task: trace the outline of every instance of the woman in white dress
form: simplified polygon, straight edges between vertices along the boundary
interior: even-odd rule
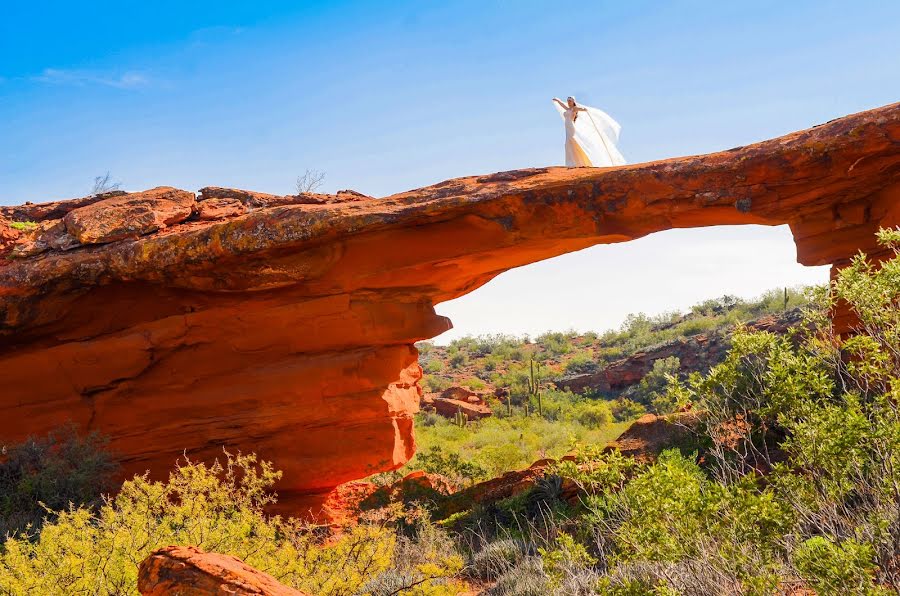
[[[566,104],[557,98],[552,98],[565,123],[566,138],[565,145],[566,167],[603,167],[623,165],[627,162],[616,147],[621,126],[607,114],[599,109],[578,105],[573,97],[568,97]]]

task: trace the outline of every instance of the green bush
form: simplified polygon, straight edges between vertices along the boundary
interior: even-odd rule
[[[654,360],[652,368],[640,381],[637,385],[625,392],[623,396],[640,404],[645,408],[657,414],[666,414],[672,412],[676,407],[675,401],[667,390],[669,383],[679,377],[681,365],[679,358],[675,356]]]
[[[646,408],[640,403],[624,398],[620,398],[610,403],[610,408],[613,416],[616,421],[620,422],[632,420],[641,416],[647,412]]]
[[[460,385],[468,388],[473,391],[482,391],[486,389],[486,385],[484,381],[478,378],[474,377],[469,377],[460,381]]]
[[[5,455],[0,462],[0,535],[38,531],[45,518],[53,519],[58,511],[73,507],[100,505],[101,494],[113,488],[112,479],[116,466],[107,450],[107,440],[96,433],[80,437],[73,426],[66,426],[41,438],[29,438],[23,443],[3,447]]]
[[[872,545],[858,542],[852,539],[846,539],[839,543],[823,536],[814,536],[801,543],[793,555],[794,563],[801,574],[821,596],[841,596],[847,594],[881,594],[886,595],[890,592],[873,584],[875,577],[874,550]]]
[[[452,383],[450,380],[444,377],[436,376],[427,376],[424,380],[426,390],[433,393],[439,393],[451,387]]]
[[[487,472],[481,465],[473,461],[464,461],[458,453],[446,452],[436,446],[432,446],[425,452],[419,452],[416,457],[416,463],[422,469],[428,472],[439,474],[446,477],[459,486],[467,486],[485,477]]]
[[[585,401],[575,405],[573,409],[575,419],[581,424],[590,428],[602,427],[610,424],[613,420],[613,415],[609,403],[604,401]]]
[[[572,334],[557,332],[548,332],[537,337],[535,341],[542,346],[545,351],[555,356],[559,356],[571,352],[573,348],[571,341]]]
[[[444,363],[440,360],[435,358],[427,360],[423,368],[424,372],[430,374],[434,374],[442,372],[445,368]]]
[[[296,521],[264,516],[263,508],[275,500],[270,486],[282,475],[266,462],[258,462],[253,455],[226,455],[225,464],[180,463],[165,484],[139,476],[124,483],[119,494],[94,512],[82,507],[60,512],[55,520],[47,523],[33,541],[8,538],[0,555],[0,593],[61,595],[76,594],[136,594],[138,564],[154,549],[173,544],[192,544],[209,551],[232,554],[286,584],[316,594],[332,596],[352,594],[390,569],[409,571],[409,564],[398,565],[395,555],[402,544],[390,526],[383,524],[361,524],[349,528],[330,545],[322,545],[314,533]],[[459,588],[443,580],[461,569],[462,559],[447,541],[421,539],[406,552],[416,553],[415,568],[421,587],[431,594],[456,594]],[[438,532],[433,527],[418,531],[420,537]]]
[[[468,356],[463,352],[458,351],[450,355],[449,361],[448,361],[451,368],[456,369],[460,368],[465,365],[468,361]]]
[[[594,360],[591,354],[587,352],[579,352],[567,361],[564,368],[564,372],[569,375],[576,374],[593,373],[599,370],[599,365]]]

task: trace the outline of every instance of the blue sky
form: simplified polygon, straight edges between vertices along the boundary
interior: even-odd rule
[[[80,196],[89,191],[93,177],[108,171],[129,190],[166,184],[194,190],[206,185],[234,186],[276,193],[292,192],[296,176],[309,167],[327,172],[324,190],[350,188],[380,196],[461,175],[559,163],[563,160],[563,127],[548,99],[571,94],[612,114],[623,126],[621,149],[631,162],[713,151],[775,136],[849,113],[900,100],[900,2],[539,2],[475,2],[59,2],[3,3],[0,15],[0,205]],[[793,246],[786,230],[755,228],[672,231],[619,247],[599,247],[505,274],[478,292],[438,308],[457,322],[457,332],[535,332],[549,328],[606,328],[634,310],[657,312],[725,292],[752,294],[774,286],[825,279],[823,271],[793,265]]]

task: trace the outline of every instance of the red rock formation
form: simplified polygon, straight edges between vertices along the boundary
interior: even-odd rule
[[[438,394],[424,394],[420,403],[423,407],[434,411],[447,418],[454,418],[458,412],[465,414],[468,420],[476,420],[494,415],[491,408],[486,405],[482,397],[478,394],[462,387],[451,387]]]
[[[590,390],[606,393],[616,393],[639,383],[652,369],[655,361],[675,356],[679,359],[681,372],[706,372],[713,366],[723,361],[731,344],[729,336],[722,332],[712,332],[679,338],[643,349],[629,356],[615,361],[595,372],[568,375],[555,380],[557,387],[579,393],[583,393]],[[782,333],[802,320],[802,310],[794,309],[780,316],[766,315],[744,325],[747,329],[777,333]]]
[[[138,590],[144,596],[167,596],[175,594],[182,596],[208,596],[212,595],[245,596],[310,596],[305,593],[285,586],[271,576],[248,565],[234,556],[205,552],[193,546],[170,546],[155,551],[139,565]]]
[[[894,104],[769,141],[718,153],[614,168],[588,169],[542,168],[458,179],[377,200],[351,193],[283,197],[224,189],[204,189],[197,198],[176,188],[0,209],[0,219],[37,222],[37,229],[0,240],[0,373],[3,382],[0,437],[9,442],[49,430],[68,420],[110,436],[126,475],[147,469],[161,477],[183,451],[203,460],[218,456],[222,447],[257,452],[286,472],[279,490],[285,497],[322,496],[342,482],[402,465],[414,452],[412,417],[420,403],[415,341],[433,337],[451,326],[432,306],[471,291],[507,269],[601,243],[622,242],[669,228],[732,224],[790,224],[801,264],[845,263],[858,249],[873,250],[875,229],[900,222],[900,105]]]
[[[659,416],[652,414],[646,414],[634,422],[616,439],[605,446],[605,451],[617,450],[624,455],[644,463],[652,461],[665,449],[681,446],[692,446],[696,440],[695,430],[700,422],[699,413],[686,411],[663,416]]]
[[[439,397],[434,397],[431,402],[432,406],[437,413],[447,418],[452,418],[458,413],[464,414],[468,420],[477,420],[483,418],[490,417],[493,413],[491,409],[482,403],[474,403],[454,399],[450,399]]]

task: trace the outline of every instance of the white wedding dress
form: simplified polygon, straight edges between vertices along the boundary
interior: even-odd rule
[[[621,126],[607,114],[601,110],[586,106],[578,106],[586,110],[577,112],[579,117],[574,118],[575,110],[565,109],[554,101],[554,105],[564,120],[566,134],[565,147],[566,167],[605,167],[623,165],[627,163],[617,147]]]

